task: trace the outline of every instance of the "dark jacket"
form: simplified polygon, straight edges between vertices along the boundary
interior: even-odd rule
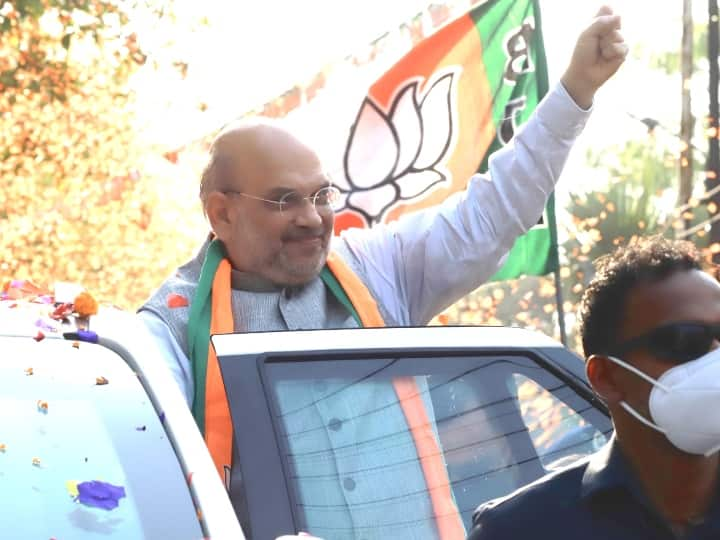
[[[473,515],[473,527],[467,540],[494,540],[531,538],[535,540],[652,540],[720,540],[720,497],[716,497],[703,520],[691,526],[680,536],[649,502],[614,438],[604,448],[589,458],[562,471],[542,478],[506,497],[482,504]]]

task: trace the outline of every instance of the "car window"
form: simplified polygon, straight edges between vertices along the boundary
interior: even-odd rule
[[[562,394],[567,391],[567,387],[556,390],[555,394],[536,381],[523,374],[515,373],[511,384],[515,389],[522,417],[538,457],[545,470],[549,472],[556,470],[582,457],[598,450],[609,440],[609,436],[590,423],[586,418],[565,401],[561,399]]]
[[[420,461],[421,446],[415,428],[409,429],[409,418],[397,381],[411,382],[417,397],[413,407],[422,409],[421,438],[434,440],[436,455],[428,461],[442,468],[446,486],[449,482],[450,510],[457,513],[468,531],[472,513],[479,503],[508,493],[544,474],[558,457],[580,456],[592,451],[600,439],[595,434],[609,433],[612,427],[607,417],[572,388],[528,357],[507,355],[484,357],[354,359],[342,361],[266,362],[265,373],[298,527],[325,538],[438,538],[434,492],[442,492],[440,487],[428,492],[427,452]],[[570,427],[545,422],[546,408],[539,400],[549,398],[556,410],[576,418]],[[540,395],[534,402],[528,391],[527,381],[532,381]]]
[[[86,540],[99,538],[146,539],[164,538],[196,540],[204,536],[182,470],[167,438],[159,417],[135,374],[118,355],[100,346],[48,338],[40,342],[20,337],[0,337],[0,445],[0,521],[8,538],[21,539],[53,538]],[[122,488],[124,496],[115,493],[117,507],[103,509],[95,504],[112,506],[112,490],[104,484]],[[101,489],[88,498],[91,505],[84,504],[77,499],[89,486]]]

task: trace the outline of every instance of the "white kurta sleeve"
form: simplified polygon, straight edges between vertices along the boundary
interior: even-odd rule
[[[490,158],[488,175],[473,175],[465,192],[454,194],[438,206],[407,215],[388,225],[346,231],[342,237],[364,272],[364,281],[392,319],[389,323],[400,325],[423,325],[439,312],[483,283],[499,269],[517,238],[537,223],[565,164],[573,143],[584,127],[590,112],[578,107],[559,83],[539,105],[530,119],[509,144]]]
[[[189,406],[192,406],[194,391],[193,377],[191,371],[190,361],[177,343],[169,328],[158,316],[147,310],[142,310],[137,315],[147,328],[154,339],[162,356],[162,360],[166,363],[187,401]]]

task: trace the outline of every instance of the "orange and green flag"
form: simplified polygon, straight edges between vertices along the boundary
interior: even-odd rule
[[[465,189],[467,181],[474,173],[487,171],[488,156],[508,142],[517,128],[526,121],[547,90],[547,69],[540,24],[538,0],[486,0],[418,44],[371,86],[353,122],[344,151],[342,166],[334,169],[334,179],[344,196],[344,208],[336,217],[336,230],[393,220],[404,213],[437,204],[454,192]],[[540,223],[517,241],[505,265],[493,279],[509,279],[524,274],[541,275],[557,269],[557,254],[552,199]]]

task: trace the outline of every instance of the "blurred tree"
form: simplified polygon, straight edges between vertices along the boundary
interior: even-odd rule
[[[585,193],[572,193],[568,212],[571,217],[568,240],[562,245],[564,299],[572,307],[571,314],[576,311],[586,283],[594,276],[593,262],[599,257],[611,252],[618,246],[626,243],[633,237],[660,233],[668,230],[667,223],[673,219],[672,210],[676,201],[677,187],[675,183],[677,172],[675,158],[671,150],[659,145],[651,130],[646,140],[632,141],[622,147],[609,148],[597,153],[589,152],[587,158],[588,166],[595,168],[604,167],[607,172],[608,186]],[[570,333],[570,343],[580,350],[575,331]]]
[[[129,12],[139,4],[107,0],[21,0],[0,3],[0,178],[0,281],[11,278],[28,279],[49,287],[55,281],[81,282],[100,299],[125,307],[136,306],[175,264],[178,244],[173,237],[165,238],[167,224],[156,219],[157,189],[151,179],[142,174],[144,149],[136,142],[130,77],[146,59],[130,26]]]

